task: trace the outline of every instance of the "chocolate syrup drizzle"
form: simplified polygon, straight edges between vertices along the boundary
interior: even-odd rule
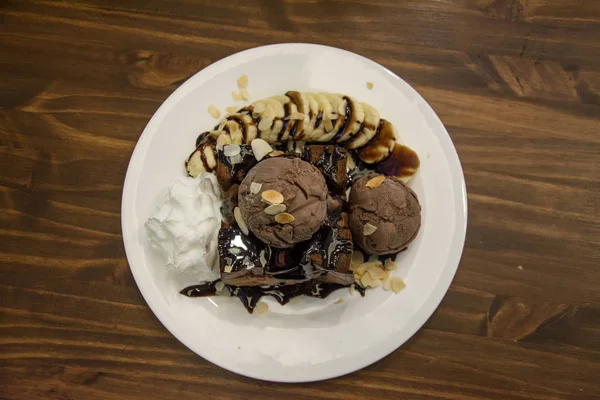
[[[331,192],[329,203],[337,206],[328,207],[328,213],[324,225],[311,239],[286,249],[276,248],[265,244],[252,234],[244,235],[236,225],[221,228],[219,235],[219,251],[221,260],[232,267],[232,273],[244,273],[245,268],[270,277],[275,284],[262,286],[244,286],[224,285],[224,292],[239,298],[248,311],[251,314],[262,296],[270,296],[283,305],[295,297],[301,295],[324,298],[337,289],[354,285],[357,291],[364,296],[366,289],[358,284],[344,285],[319,281],[319,278],[334,272],[339,257],[344,253],[349,254],[353,251],[352,241],[340,238],[338,224],[343,208],[346,204],[343,200],[345,193],[336,193],[338,187],[343,187],[336,173],[336,165],[342,158],[354,157],[355,150],[350,150],[346,153],[337,146],[333,146],[333,151],[328,147],[318,160],[312,163],[322,171]],[[257,163],[249,146],[241,146],[241,153],[234,157],[225,157],[222,151],[218,152],[219,160],[229,167],[232,184],[239,184],[247,174]],[[349,185],[364,175],[375,172],[391,175],[396,175],[400,167],[393,153],[388,159],[376,164],[367,164],[362,161],[344,177]],[[184,288],[180,293],[189,297],[203,297],[216,295],[216,282],[206,282]],[[222,211],[224,216],[232,214],[235,204],[224,203]],[[297,157],[296,153],[287,153],[286,143],[275,146],[286,153],[285,157]],[[300,158],[307,160],[311,160],[310,147],[306,146]],[[341,132],[345,130],[351,105],[347,103],[345,120]],[[294,135],[296,126],[291,128],[290,137]]]
[[[238,297],[249,313],[253,313],[255,307],[259,300],[264,296],[269,296],[274,298],[279,304],[284,305],[288,303],[292,298],[302,295],[318,298],[325,298],[334,291],[347,286],[337,284],[312,281],[308,281],[303,283],[283,286],[231,286],[225,285],[231,296]],[[188,297],[206,297],[216,295],[216,291],[215,286],[219,280],[212,282],[208,282],[190,286],[180,291],[180,293]],[[357,285],[357,289],[364,297],[364,288]]]

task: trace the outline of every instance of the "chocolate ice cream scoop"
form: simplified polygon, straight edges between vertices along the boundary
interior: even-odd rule
[[[394,253],[401,251],[415,238],[421,225],[421,208],[416,194],[401,181],[381,175],[371,174],[358,179],[352,186],[349,200],[350,212],[349,224],[352,232],[354,241],[365,251],[370,254],[383,255]]]
[[[290,247],[296,243],[310,239],[315,232],[320,228],[326,217],[327,208],[326,199],[328,190],[323,176],[316,167],[298,158],[275,157],[261,162],[251,169],[240,185],[238,193],[238,201],[242,217],[250,231],[263,242],[273,247],[284,248]]]

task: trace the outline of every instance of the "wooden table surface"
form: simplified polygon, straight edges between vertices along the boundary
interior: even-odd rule
[[[0,344],[0,398],[5,399],[304,399],[583,399],[600,397],[600,0],[418,0],[154,1],[4,1],[0,7]],[[120,201],[126,167],[139,135],[155,110],[182,81],[211,63],[240,50],[278,42],[314,42],[345,48],[373,59],[397,73],[423,95],[444,122],[459,152],[468,186],[469,224],[464,254],[452,286],[435,314],[409,342],[381,361],[351,375],[324,382],[294,385],[263,382],[235,375],[200,358],[172,337],[153,315],[135,285],[125,257],[120,228]]]

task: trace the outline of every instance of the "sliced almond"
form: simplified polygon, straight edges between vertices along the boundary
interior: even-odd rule
[[[373,88],[374,84],[371,82],[366,82],[366,85],[369,90],[371,90]]]
[[[227,112],[230,114],[235,114],[237,111],[237,107],[233,106],[230,106],[226,107]]]
[[[377,229],[377,227],[369,223],[364,224],[363,233],[364,236],[368,236],[374,233]]]
[[[231,273],[233,269],[234,268],[230,265],[226,265],[224,268],[224,272],[227,273]]]
[[[390,278],[391,272],[390,270],[384,269],[384,274],[385,274],[383,279],[382,280],[386,281]]]
[[[275,216],[275,221],[281,224],[285,224],[292,223],[295,219],[293,215],[283,212],[285,213],[281,213]]]
[[[335,113],[330,113],[327,117],[327,119],[332,121],[337,119],[339,116],[339,114]]]
[[[233,247],[229,249],[229,252],[232,254],[236,255],[241,253],[241,249],[236,247]]]
[[[294,151],[294,142],[292,141],[288,141],[287,144],[287,149],[289,153],[290,151],[290,153]]]
[[[367,263],[363,263],[355,270],[356,274],[361,275],[361,276],[365,274],[369,265]]]
[[[223,152],[226,157],[232,157],[238,155],[241,151],[241,147],[237,144],[231,144],[224,146],[223,151]]]
[[[282,213],[286,210],[286,206],[283,204],[274,204],[269,206],[264,209],[264,212],[269,215],[276,215]]]
[[[368,271],[369,276],[374,280],[381,280],[385,277],[385,273],[384,270],[378,267],[374,267],[376,268],[370,268]]]
[[[234,217],[240,229],[244,235],[248,235],[249,231],[247,226],[241,214],[241,210],[239,207],[235,207],[234,210]]]
[[[262,198],[265,203],[272,205],[279,204],[283,203],[284,199],[283,195],[280,193],[272,189],[262,192]]]
[[[354,251],[351,258],[351,263],[355,264],[359,264],[359,265],[364,263],[364,257],[362,252],[358,251]]]
[[[208,113],[214,118],[219,118],[221,114],[217,107],[213,106],[215,105],[210,105],[208,108]]]
[[[273,151],[272,147],[264,140],[259,138],[255,138],[251,143],[251,147],[255,157],[258,161],[262,160],[267,154]]]
[[[385,176],[383,175],[379,175],[369,180],[365,185],[366,186],[372,188],[376,188],[380,186],[384,181],[385,180]]]
[[[233,93],[232,91],[232,96],[233,100],[238,101],[243,100],[243,99],[242,95],[238,92],[234,91]]]
[[[248,100],[249,96],[247,88],[241,88],[240,90],[240,94],[243,100]]]
[[[264,267],[268,264],[267,263],[266,253],[264,249],[260,251],[259,258],[262,266]]]
[[[224,289],[225,285],[222,281],[218,281],[215,285],[215,290],[218,292],[222,291]]]
[[[398,265],[390,258],[389,258],[385,260],[384,267],[388,270],[394,270],[398,269]]]
[[[242,156],[239,154],[229,158],[230,163],[233,165],[238,164],[242,162]]]
[[[377,263],[371,261],[367,261],[362,264],[364,266],[365,270],[366,271],[367,271],[372,268],[376,268],[377,267]]]
[[[273,124],[273,120],[272,118],[262,117],[258,125],[258,130],[261,131],[266,131],[270,129]]]
[[[253,108],[253,113],[260,114],[262,114],[265,110],[265,104],[261,102],[257,103],[256,103]]]
[[[268,154],[269,157],[278,157],[284,155],[284,153],[283,151],[275,150]]]
[[[336,304],[341,304],[345,301],[344,300],[343,298],[339,298],[335,303]]]
[[[369,274],[366,274],[362,276],[361,280],[361,284],[366,287],[370,287],[373,288],[377,287],[381,285],[381,281],[379,280],[373,280],[370,276]]]
[[[250,192],[253,194],[258,194],[260,191],[262,187],[262,183],[252,182],[250,185]]]
[[[385,280],[385,282],[384,280],[382,286],[385,291],[390,291],[391,289],[391,284],[389,280]]]
[[[263,314],[267,313],[269,308],[267,304],[261,301],[259,301],[256,305],[255,309],[259,315],[263,315]]]
[[[333,123],[332,124],[331,120],[325,120],[324,125],[326,133],[327,132],[331,132],[334,128]]]
[[[305,141],[299,141],[295,142],[295,153],[300,154],[302,154],[303,151],[306,143]]]
[[[349,153],[347,156],[346,167],[347,171],[350,171],[357,167],[354,159]]]
[[[390,284],[391,288],[396,294],[406,287],[405,283],[404,282],[401,278],[393,278],[390,280]]]
[[[367,274],[365,274],[360,278],[360,282],[363,287],[368,287],[370,286],[372,282],[372,278]]]
[[[345,115],[346,111],[346,105],[347,101],[345,100],[341,103],[340,103],[338,111],[340,115]]]
[[[349,288],[350,295],[353,296],[355,292],[355,286],[353,285],[352,284]]]
[[[302,120],[305,118],[305,114],[298,112],[293,112],[293,113],[289,115],[286,119],[291,120]]]
[[[265,110],[263,114],[263,118],[275,119],[276,114],[275,110],[272,105],[268,104],[265,109]]]
[[[368,261],[370,263],[379,263],[379,257],[375,254],[373,254],[369,256]]]
[[[382,285],[382,281],[380,280],[372,280],[371,283],[370,287],[373,288],[374,288],[378,287]]]
[[[248,85],[248,76],[245,74],[244,74],[237,78],[237,84],[239,88],[246,88]]]

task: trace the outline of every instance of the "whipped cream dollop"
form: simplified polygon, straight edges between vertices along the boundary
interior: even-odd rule
[[[200,281],[211,281],[219,278],[217,239],[222,216],[220,210],[222,199],[222,193],[215,176],[210,173],[201,173],[195,178],[188,177],[175,179],[171,185],[163,203],[145,224],[148,236],[152,246],[165,254],[167,267],[183,272],[190,273]]]

